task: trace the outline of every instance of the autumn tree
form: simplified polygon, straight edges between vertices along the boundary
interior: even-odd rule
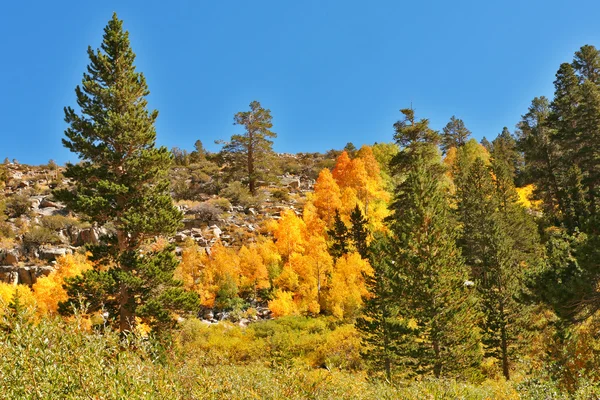
[[[81,297],[87,301],[91,312],[104,308],[109,314],[109,321],[116,321],[121,332],[133,332],[138,317],[158,329],[172,326],[174,313],[182,313],[195,307],[197,303],[197,295],[182,290],[181,283],[172,277],[178,261],[169,247],[156,251],[140,251],[142,245],[156,236],[173,234],[181,223],[182,215],[172,204],[167,173],[172,161],[171,153],[165,147],[155,147],[156,135],[154,124],[159,112],[148,110],[146,97],[149,93],[144,75],[136,71],[134,64],[135,56],[130,46],[128,32],[123,30],[122,21],[114,14],[104,31],[103,41],[99,50],[87,49],[90,61],[81,86],[75,88],[79,112],[70,107],[65,108],[65,120],[68,125],[63,143],[69,150],[77,154],[81,161],[76,164],[67,164],[65,176],[73,181],[73,188],[56,191],[56,197],[63,201],[74,211],[81,213],[86,220],[102,225],[109,223],[114,227],[114,234],[109,235],[103,244],[92,249],[94,259],[98,261],[94,269],[67,280],[68,301],[61,304],[61,312],[68,313]]]
[[[244,170],[246,175],[246,181],[252,195],[256,195],[257,183],[264,175],[268,170],[268,161],[272,153],[272,146],[273,142],[268,139],[277,137],[276,133],[270,130],[273,126],[271,113],[269,109],[264,109],[258,101],[254,101],[250,103],[250,111],[238,112],[234,117],[234,125],[242,125],[246,131],[242,134],[236,134],[231,137],[230,141],[225,143],[222,151],[232,170]]]

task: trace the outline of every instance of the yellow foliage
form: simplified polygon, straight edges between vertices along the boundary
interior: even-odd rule
[[[273,317],[281,317],[291,315],[296,315],[298,312],[295,304],[293,300],[293,296],[292,292],[280,290],[277,290],[273,300],[269,301],[268,306],[272,313]]]
[[[365,285],[363,273],[369,275],[374,273],[368,261],[362,259],[358,253],[351,253],[339,258],[335,264],[328,293],[327,306],[327,311],[331,312],[336,318],[351,318],[357,315],[363,303],[363,297],[368,296],[368,291]]]
[[[184,244],[180,263],[174,273],[175,278],[183,282],[183,287],[187,290],[198,291],[200,284],[200,269],[204,262],[205,264],[207,257],[205,251],[200,249],[200,248],[192,239],[188,239]]]
[[[221,284],[228,281],[233,281],[238,286],[240,282],[240,266],[239,257],[235,250],[225,247],[219,240],[211,249],[211,254],[202,265],[200,271],[200,284],[197,290],[200,296],[202,304],[208,307],[212,307]]]
[[[280,219],[273,233],[276,240],[276,244],[279,254],[281,254],[284,259],[288,260],[293,252],[301,253],[304,251],[306,230],[306,226],[303,220],[297,216],[292,210],[285,210],[282,214]]]
[[[68,296],[63,286],[64,280],[81,274],[85,271],[93,268],[93,264],[88,260],[87,255],[81,254],[68,255],[58,258],[55,270],[51,272],[48,276],[40,278],[32,287],[33,293],[37,301],[38,313],[42,315],[49,314],[53,314],[57,312],[59,303],[67,300]]]
[[[22,285],[13,285],[8,283],[0,282],[0,315],[2,315],[10,303],[12,302],[15,295],[18,291],[20,302],[24,307],[30,311],[34,310],[36,306],[36,300],[31,290],[28,286]]]
[[[535,191],[535,186],[532,184],[530,184],[520,188],[516,188],[517,193],[519,198],[519,202],[526,208],[534,210],[539,210],[541,205],[541,200],[532,200],[533,194],[534,189]]]
[[[270,286],[268,270],[256,246],[252,246],[249,248],[243,245],[238,254],[240,262],[241,282],[241,286],[250,288],[254,292],[256,298],[256,291],[259,289],[264,289]]]
[[[314,205],[316,208],[318,216],[327,224],[330,224],[333,220],[336,211],[342,207],[341,195],[340,190],[330,171],[327,169],[323,169],[320,173],[314,187]]]

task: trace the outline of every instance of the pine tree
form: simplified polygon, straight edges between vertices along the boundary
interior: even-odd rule
[[[542,201],[545,215],[549,217],[555,216],[556,212],[563,209],[562,186],[563,165],[561,159],[561,150],[555,139],[555,132],[549,124],[550,110],[549,100],[542,96],[534,98],[531,105],[519,124],[519,133],[518,146],[524,155],[525,171],[526,178],[535,185],[534,197]]]
[[[406,341],[406,336],[413,331],[407,325],[407,321],[399,317],[399,307],[394,295],[391,284],[391,278],[395,268],[389,255],[392,254],[387,238],[379,234],[369,248],[369,260],[373,268],[373,274],[365,277],[366,287],[370,294],[365,301],[361,317],[356,319],[356,327],[360,331],[365,349],[361,354],[368,364],[372,371],[384,371],[387,381],[392,381],[392,377],[400,362],[398,355],[402,353],[402,346]]]
[[[349,236],[356,250],[361,256],[362,258],[367,259],[368,255],[368,245],[367,241],[369,233],[367,227],[367,221],[360,209],[360,208],[357,204],[350,216],[350,220],[351,226]]]
[[[392,159],[390,165],[395,173],[405,173],[416,163],[420,160],[434,160],[438,151],[437,146],[440,140],[439,132],[431,129],[427,119],[416,121],[413,109],[401,109],[400,112],[404,115],[404,119],[397,121],[394,125],[395,133],[394,138],[400,150]],[[442,170],[440,167],[440,174]]]
[[[425,160],[418,160],[412,166],[407,179],[397,188],[395,200],[392,205],[392,214],[388,219],[392,235],[391,240],[394,251],[391,255],[396,271],[392,279],[392,286],[397,304],[403,304],[400,313],[403,319],[415,321],[416,327],[411,336],[412,351],[402,353],[402,360],[412,371],[419,374],[433,373],[437,377],[457,374],[477,364],[479,356],[475,325],[475,316],[472,309],[474,297],[464,285],[468,278],[468,272],[455,244],[456,234],[455,224],[450,221],[448,201],[435,167]]]
[[[246,174],[246,180],[251,194],[255,196],[258,181],[263,178],[268,170],[268,162],[273,152],[272,147],[273,142],[268,138],[274,138],[278,135],[270,130],[273,126],[271,113],[269,109],[264,109],[258,101],[254,101],[250,103],[250,111],[238,112],[234,117],[234,125],[243,125],[245,129],[245,134],[240,134],[232,135],[230,141],[225,143],[222,152],[230,165],[230,169],[236,170],[244,170]]]
[[[522,310],[522,306],[514,300],[518,293],[521,271],[521,262],[513,250],[512,227],[502,221],[504,215],[500,210],[500,202],[492,179],[491,172],[481,159],[477,159],[466,173],[466,178],[457,188],[459,214],[463,229],[460,242],[467,265],[471,267],[471,273],[476,283],[475,287],[479,295],[479,303],[483,316],[481,327],[486,354],[501,360],[503,373],[506,379],[510,378],[509,353],[514,346],[517,330],[516,318]]]
[[[339,258],[348,252],[348,244],[349,234],[348,229],[344,222],[341,219],[339,211],[336,208],[333,225],[332,229],[328,230],[328,234],[331,240],[330,253],[335,260]]]
[[[444,154],[452,147],[456,147],[457,148],[463,146],[467,141],[471,133],[466,127],[461,119],[458,119],[454,116],[452,116],[449,122],[443,129],[441,140],[441,147]]]
[[[96,268],[67,281],[68,302],[61,304],[62,313],[68,313],[81,296],[89,303],[91,313],[103,309],[108,312],[110,321],[118,320],[120,332],[133,332],[138,317],[153,325],[157,330],[169,326],[173,319],[173,313],[192,309],[197,303],[197,295],[182,290],[180,282],[173,279],[173,272],[178,264],[169,246],[158,250],[143,250],[143,245],[156,236],[174,234],[183,216],[172,204],[167,173],[172,160],[170,152],[165,147],[155,148],[156,134],[154,124],[159,112],[147,110],[146,97],[149,93],[144,75],[136,71],[134,64],[135,56],[130,46],[128,32],[123,31],[122,22],[115,13],[104,30],[103,41],[99,50],[88,49],[90,62],[81,85],[75,89],[80,113],[69,107],[65,108],[65,120],[69,125],[65,133],[64,146],[79,156],[81,163],[67,164],[65,176],[74,182],[74,188],[57,191],[55,195],[74,211],[82,213],[87,220],[102,225],[109,223],[114,227],[114,234],[107,237],[104,245],[93,248],[94,258],[100,262]]]

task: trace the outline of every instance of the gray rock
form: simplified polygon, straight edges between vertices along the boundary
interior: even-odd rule
[[[63,256],[67,254],[72,254],[72,250],[67,248],[61,247],[40,247],[38,251],[39,258],[44,260],[53,261],[57,259],[58,257]]]

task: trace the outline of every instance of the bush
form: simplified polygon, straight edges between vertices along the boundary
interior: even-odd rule
[[[247,187],[240,182],[237,181],[229,183],[221,192],[221,195],[230,200],[232,204],[247,207],[253,204],[253,199],[251,194]]]
[[[65,229],[69,229],[74,227],[81,228],[87,225],[75,218],[59,215],[54,215],[52,216],[45,216],[41,218],[40,225],[53,231],[59,231]]]
[[[28,196],[21,194],[15,194],[6,200],[5,205],[5,214],[13,218],[17,218],[23,215],[28,214],[31,208],[31,203]]]
[[[61,243],[60,239],[56,233],[46,227],[37,225],[33,227],[30,231],[26,232],[23,236],[23,243],[26,248],[30,248],[39,246],[45,244],[59,244]]]
[[[218,198],[214,198],[207,201],[208,204],[211,204],[217,207],[223,211],[230,211],[231,207],[231,203],[228,199],[219,197]]]
[[[194,213],[196,219],[202,221],[203,223],[210,224],[211,222],[215,222],[219,219],[221,212],[217,207],[210,203],[205,202],[191,208],[190,211]]]
[[[277,189],[271,193],[271,196],[275,199],[279,200],[280,201],[289,201],[290,199],[289,191],[284,189]]]

